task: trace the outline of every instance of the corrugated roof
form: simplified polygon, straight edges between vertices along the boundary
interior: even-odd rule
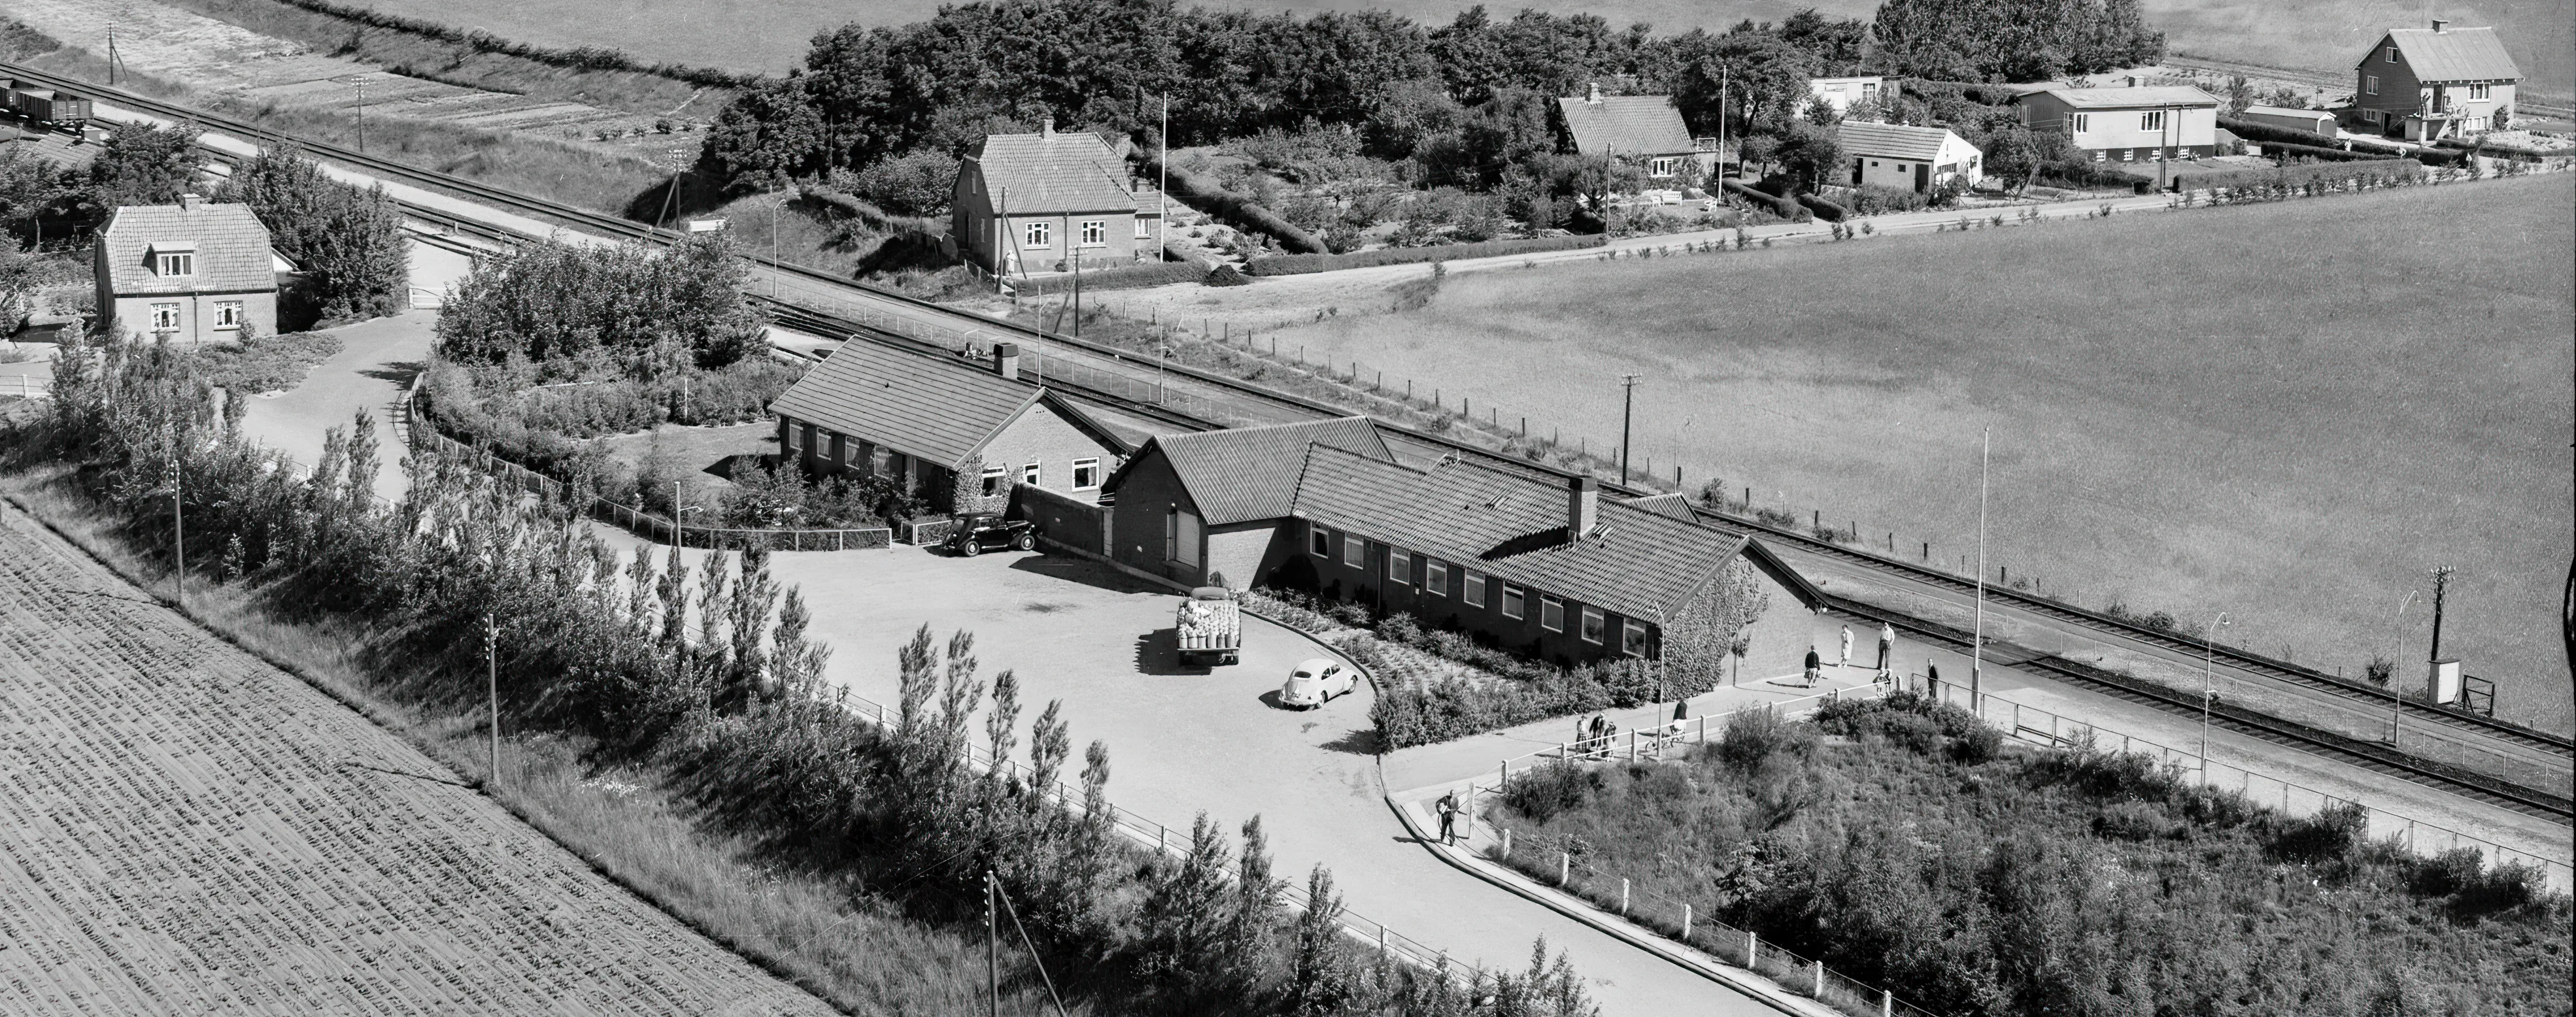
[[[2325,110],[2254,105],[2246,108],[2238,116],[2268,115],[2304,119],[2334,119],[2334,114]]]
[[[1952,131],[1938,127],[1844,121],[1837,126],[1842,149],[1846,154],[1923,161],[1935,161],[1945,140],[1954,136]]]
[[[847,343],[814,367],[772,403],[770,410],[955,470],[960,468],[1001,430],[1042,401],[1115,451],[1125,452],[1124,444],[1076,407],[1039,386],[1006,378],[971,362],[891,350],[867,344]]]
[[[981,170],[986,185],[1009,214],[1133,211],[1138,205],[1128,186],[1125,165],[1096,134],[1078,132],[988,135],[968,159]]]
[[[276,290],[269,232],[245,204],[205,204],[192,211],[180,206],[120,206],[97,235],[105,250],[111,289],[116,294],[265,292]],[[156,273],[151,255],[153,244],[195,244],[193,275],[164,277]]]
[[[1148,446],[1161,449],[1207,525],[1218,526],[1291,515],[1308,447],[1317,445],[1348,451],[1353,458],[1391,462],[1395,457],[1367,417],[1347,417],[1316,421],[1170,435],[1154,438]],[[1148,457],[1142,449],[1107,482],[1107,490],[1115,490],[1127,470]]]
[[[1569,540],[1567,489],[1462,459],[1423,469],[1374,460],[1318,445],[1309,449],[1297,489],[1293,514],[1316,524],[1353,533],[1413,552],[1443,558],[1534,589],[1637,618],[1652,619],[1681,608],[1723,564],[1741,552],[1749,539],[1616,498],[1602,498],[1594,531]]]
[[[2391,29],[2387,39],[2397,47],[2410,70],[2422,82],[2479,81],[2517,81],[2521,76],[2517,66],[2492,27],[2450,28],[2437,32],[2430,29]],[[2365,66],[2376,54],[2376,49],[2364,58]]]
[[[2139,87],[2051,88],[2043,91],[2078,109],[2097,109],[2154,108],[2218,106],[2218,99],[2206,92],[2193,86],[2137,86]]]
[[[1579,152],[1586,155],[1614,155],[1637,156],[1691,153],[1694,149],[1692,138],[1669,96],[1604,96],[1593,102],[1579,96],[1557,100]]]

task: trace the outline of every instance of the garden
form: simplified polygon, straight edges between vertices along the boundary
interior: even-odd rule
[[[1514,774],[1487,817],[1514,833],[1507,865],[1616,909],[1652,899],[1662,933],[1677,936],[1684,902],[1699,920],[1692,941],[1713,952],[1743,953],[1744,939],[1716,942],[1707,923],[1722,922],[1942,1014],[2561,1014],[2570,1008],[2572,905],[2531,867],[2489,867],[2474,848],[2419,858],[2392,840],[2367,838],[2357,806],[2296,819],[2228,792],[2195,786],[2186,773],[2084,743],[2063,751],[2020,746],[1958,709],[1903,692],[1883,700],[1833,702],[1803,722],[1755,709],[1731,715],[1722,738],[1668,762],[1552,763]]]

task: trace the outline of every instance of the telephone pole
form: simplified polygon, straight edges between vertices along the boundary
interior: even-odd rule
[[[363,88],[363,80],[354,83],[356,91],[356,134],[357,148],[363,155],[365,151],[363,111],[364,111]]]
[[[2429,662],[2442,660],[2440,649],[2447,587],[2449,580],[2456,570],[2453,566],[2444,565],[2433,569],[2434,586],[2432,632]]]
[[[500,776],[498,761],[500,738],[497,691],[497,618],[488,612],[484,618],[487,647],[487,687],[490,731],[487,766],[493,786],[497,788]]]
[[[1971,712],[1981,709],[1982,628],[1985,593],[1985,564],[1991,433],[1984,431],[1981,449],[1980,498],[1974,635],[1972,639]]]
[[[186,571],[182,501],[181,451],[175,426],[165,425],[165,434],[170,448],[166,480],[171,494],[176,595],[178,606],[183,613],[187,608]]]
[[[984,880],[987,892],[986,911],[988,930],[988,985],[991,1017],[1000,1017],[999,974],[998,960],[999,952],[997,901],[998,887],[994,874],[989,869]]]
[[[1629,452],[1631,428],[1633,416],[1633,397],[1634,389],[1641,375],[1636,374],[1623,375],[1625,390],[1625,401],[1623,412],[1622,441],[1620,451],[1620,481],[1624,486],[1629,480]]]

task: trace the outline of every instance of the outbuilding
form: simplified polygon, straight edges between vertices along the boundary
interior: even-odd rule
[[[2338,134],[2337,118],[2331,111],[2257,105],[2248,107],[2236,115],[2239,119],[2274,127],[2312,132],[2331,138]]]
[[[1850,166],[1850,186],[1880,186],[1925,193],[1956,178],[1971,186],[1982,179],[1982,152],[1959,135],[1945,128],[1847,121],[1838,124],[1840,146]]]

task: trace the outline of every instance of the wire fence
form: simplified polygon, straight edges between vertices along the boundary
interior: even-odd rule
[[[30,399],[51,398],[51,381],[49,376],[41,377],[24,374],[0,375],[0,395],[7,395]]]

